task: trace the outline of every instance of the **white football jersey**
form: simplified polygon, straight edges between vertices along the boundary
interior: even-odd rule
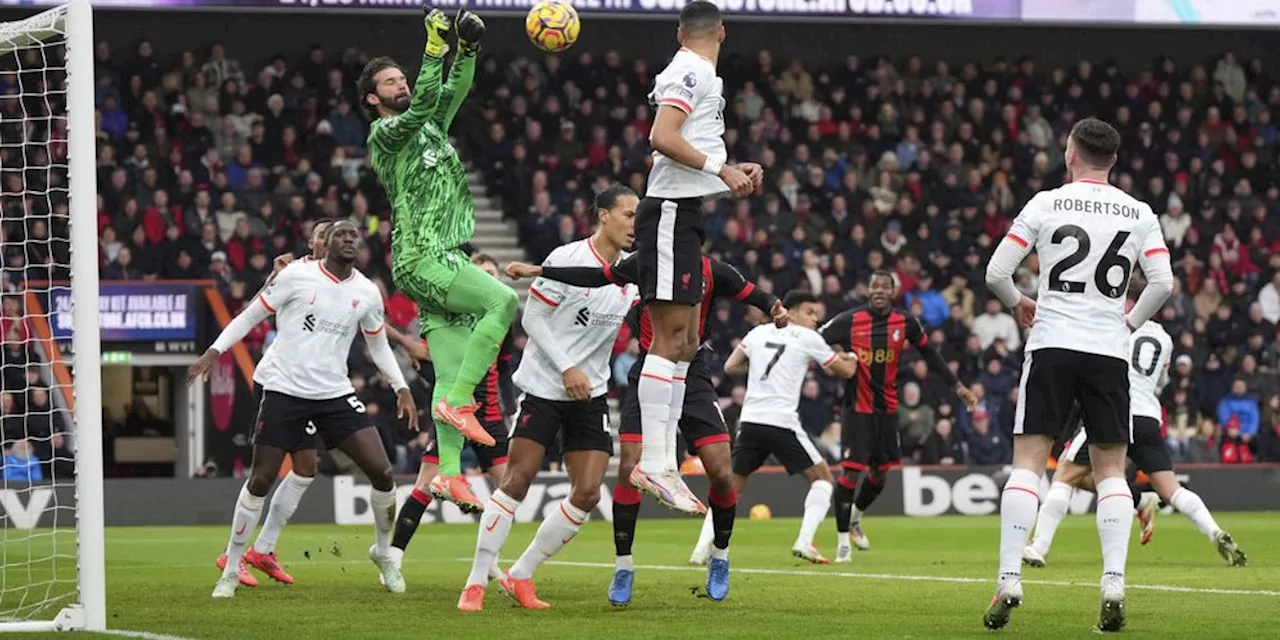
[[[1173,340],[1160,324],[1154,321],[1148,321],[1131,334],[1128,341],[1129,358],[1129,374],[1131,401],[1131,414],[1136,417],[1148,417],[1158,421],[1162,419],[1162,413],[1159,395],[1168,381],[1168,371],[1174,348]]]
[[[723,81],[718,75],[714,64],[709,59],[682,47],[668,65],[655,79],[655,87],[649,98],[655,107],[670,106],[681,109],[688,115],[679,132],[693,148],[723,163],[729,158],[723,138],[725,131],[723,115],[726,102],[723,96]],[[681,164],[655,151],[646,191],[647,196],[661,198],[722,197],[730,194],[727,185],[717,176]]]
[[[276,315],[277,336],[255,369],[254,380],[265,389],[299,398],[317,400],[332,399],[353,393],[354,389],[350,382],[347,361],[358,327],[367,335],[375,335],[385,329],[383,300],[375,284],[355,269],[347,280],[340,280],[324,268],[322,261],[301,261],[288,265],[257,297],[255,302]]]
[[[613,285],[597,288],[578,287],[538,277],[529,288],[530,296],[554,308],[550,320],[559,341],[559,346],[572,362],[572,366],[582,371],[592,383],[592,397],[599,397],[607,392],[610,375],[610,356],[620,328],[630,310],[639,299],[639,289],[633,284],[622,286]],[[571,401],[564,388],[560,369],[543,351],[536,340],[530,338],[524,350],[518,367],[512,378],[513,383],[524,392],[544,400]],[[551,252],[542,264],[557,267],[594,267],[609,266],[595,250],[589,238],[564,245]]]
[[[1103,182],[1078,181],[1035,195],[1015,219],[1006,237],[1019,245],[1036,249],[1039,257],[1040,273],[1035,319],[1025,347],[1028,352],[1044,348],[1057,348],[1127,359],[1126,344],[1129,332],[1124,322],[1125,301],[1133,266],[1167,250],[1157,216],[1146,204]]]
[[[744,349],[749,360],[747,390],[739,421],[802,431],[798,411],[800,396],[810,364],[815,362],[826,368],[838,355],[815,330],[791,324],[781,329],[770,323],[755,328],[744,337],[738,348]]]

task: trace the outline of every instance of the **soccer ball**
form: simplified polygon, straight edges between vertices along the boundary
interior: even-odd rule
[[[770,520],[772,516],[771,510],[768,505],[761,503],[751,507],[749,511],[749,520]]]
[[[541,50],[553,53],[561,52],[571,47],[577,40],[580,29],[579,17],[572,5],[560,0],[544,0],[531,8],[526,17],[526,33],[531,42]]]

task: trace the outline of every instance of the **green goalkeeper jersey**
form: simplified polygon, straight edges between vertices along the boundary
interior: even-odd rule
[[[464,166],[448,138],[448,130],[474,79],[475,56],[460,54],[455,56],[447,81],[440,84],[443,60],[432,56],[424,56],[409,107],[401,114],[377,118],[372,124],[368,139],[372,167],[384,186],[395,214],[392,240],[393,271],[398,272],[426,257],[440,256],[470,241],[474,233],[474,205]]]

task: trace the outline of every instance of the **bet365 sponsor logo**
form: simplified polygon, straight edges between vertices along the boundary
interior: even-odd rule
[[[336,525],[373,524],[373,514],[369,499],[371,486],[363,482],[357,482],[352,476],[336,476],[334,480],[334,516]],[[533,522],[542,520],[556,509],[563,498],[569,494],[570,484],[567,478],[538,478],[529,488],[527,496],[515,513],[515,522]],[[433,499],[421,520],[421,524],[441,522],[448,524],[477,522],[476,517],[462,513],[454,504]],[[470,487],[480,501],[485,503],[494,489],[484,476],[466,476]],[[611,522],[612,504],[610,487],[602,484],[600,501],[592,515]],[[397,487],[397,504],[401,506],[413,490],[412,484],[404,484]]]
[[[902,470],[904,514],[910,516],[937,516],[947,514],[974,515],[988,515],[998,513],[1004,477],[997,477],[985,472],[968,473],[953,480],[941,475],[924,471],[917,467],[907,466]],[[1070,501],[1069,514],[1080,514],[1090,512],[1094,495],[1089,492],[1077,490]],[[1042,479],[1040,495],[1047,494],[1050,484],[1049,479]]]

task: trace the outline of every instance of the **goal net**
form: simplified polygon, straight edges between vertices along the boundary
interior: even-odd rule
[[[0,303],[0,428],[3,448],[0,472],[0,632],[105,628],[100,352],[97,316],[98,281],[92,16],[88,0],[77,0],[18,21],[0,23],[0,241]]]

